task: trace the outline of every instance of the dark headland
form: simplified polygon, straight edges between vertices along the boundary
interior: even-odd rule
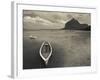
[[[65,22],[65,27],[62,29],[67,30],[81,30],[90,31],[91,30],[91,26],[87,24],[80,24],[79,21],[74,18],[71,19],[71,20],[66,23]]]

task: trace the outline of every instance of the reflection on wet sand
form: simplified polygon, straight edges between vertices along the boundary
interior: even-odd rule
[[[53,30],[42,30],[40,31],[24,31],[23,49],[23,69],[28,69],[45,68],[50,68],[63,67],[67,67],[84,66],[90,66],[91,61],[90,56],[91,56],[90,53],[90,32],[88,31],[76,31],[62,30],[54,31],[56,30],[51,31]],[[50,42],[52,46],[52,56],[51,56],[47,66],[45,66],[43,59],[40,57],[39,52],[39,51],[41,44],[44,40],[46,40]],[[30,35],[36,36],[38,38],[32,39],[34,38],[29,38]]]

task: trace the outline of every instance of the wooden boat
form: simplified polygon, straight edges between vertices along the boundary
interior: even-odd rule
[[[39,52],[40,53],[40,57],[44,60],[45,64],[46,65],[47,65],[50,58],[52,54],[52,47],[50,43],[46,41],[44,41],[41,46]]]
[[[38,36],[34,36],[30,35],[29,38],[32,39],[36,39],[37,37]]]

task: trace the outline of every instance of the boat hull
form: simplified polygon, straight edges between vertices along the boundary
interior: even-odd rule
[[[52,48],[50,43],[46,41],[45,41],[41,44],[40,51],[39,49],[40,56],[43,60],[45,63],[45,65],[47,65],[50,58],[52,54]]]

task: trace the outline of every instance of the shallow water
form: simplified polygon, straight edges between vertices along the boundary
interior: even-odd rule
[[[23,46],[23,68],[26,69],[44,68],[49,68],[62,67],[66,67],[83,66],[90,66],[91,62],[90,56],[91,58],[90,49],[90,31],[85,31],[73,30],[69,31],[71,30],[38,30],[36,31],[24,31]],[[53,49],[52,56],[51,56],[47,66],[44,65],[44,61],[41,58],[39,54],[39,50],[41,45],[43,41],[48,41],[50,42]],[[35,39],[30,39],[29,35],[37,36],[37,38]]]

